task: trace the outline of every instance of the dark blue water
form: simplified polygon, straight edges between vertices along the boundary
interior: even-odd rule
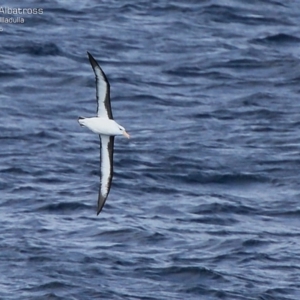
[[[8,6],[18,8],[44,8],[41,15],[13,15],[26,21],[18,24],[1,24],[0,43],[0,299],[152,299],[261,299],[300,299],[300,145],[300,35],[299,31],[300,7],[298,1],[257,0],[203,1],[132,1],[37,1],[10,1]],[[113,113],[116,121],[127,129],[133,139],[116,138],[114,163],[115,175],[111,191],[102,213],[97,218],[96,211],[99,182],[99,138],[77,124],[77,116],[94,116],[96,108],[94,77],[86,52],[90,51],[99,62],[110,80]]]

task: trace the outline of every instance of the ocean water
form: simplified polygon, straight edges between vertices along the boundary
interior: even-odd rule
[[[262,0],[148,1],[139,0],[109,1],[37,1],[6,1],[2,7],[19,8],[43,8],[43,14],[0,14],[0,17],[18,19],[19,23],[0,23],[0,211],[0,299],[142,299],[147,300],[174,299],[195,299],[292,300],[300,298],[300,154],[300,41],[299,24],[300,6],[297,1]],[[110,81],[112,108],[115,120],[127,129],[132,137],[129,141],[120,137],[115,139],[114,176],[111,191],[101,215],[95,216],[99,183],[99,137],[77,124],[77,116],[94,116],[96,109],[94,76],[85,51],[90,51],[100,64]]]

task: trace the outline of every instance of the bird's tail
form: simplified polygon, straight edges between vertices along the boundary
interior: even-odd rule
[[[82,117],[79,117],[78,120],[78,124],[79,122],[80,126],[84,126],[84,122],[82,121],[86,118]]]

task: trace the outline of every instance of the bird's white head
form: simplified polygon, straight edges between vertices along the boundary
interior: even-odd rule
[[[130,136],[126,131],[124,127],[120,126],[119,127],[120,133],[125,136],[125,137],[129,139],[130,137]]]

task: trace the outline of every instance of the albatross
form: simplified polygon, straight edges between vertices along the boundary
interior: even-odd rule
[[[98,200],[97,216],[101,212],[110,191],[113,174],[113,161],[114,141],[114,137],[118,135],[123,135],[127,138],[131,138],[123,126],[114,121],[111,109],[110,98],[110,84],[105,74],[97,62],[89,52],[87,52],[89,60],[94,72],[96,81],[97,116],[87,118],[79,116],[78,121],[81,126],[85,126],[93,132],[99,135],[100,139],[101,167],[101,176]]]

